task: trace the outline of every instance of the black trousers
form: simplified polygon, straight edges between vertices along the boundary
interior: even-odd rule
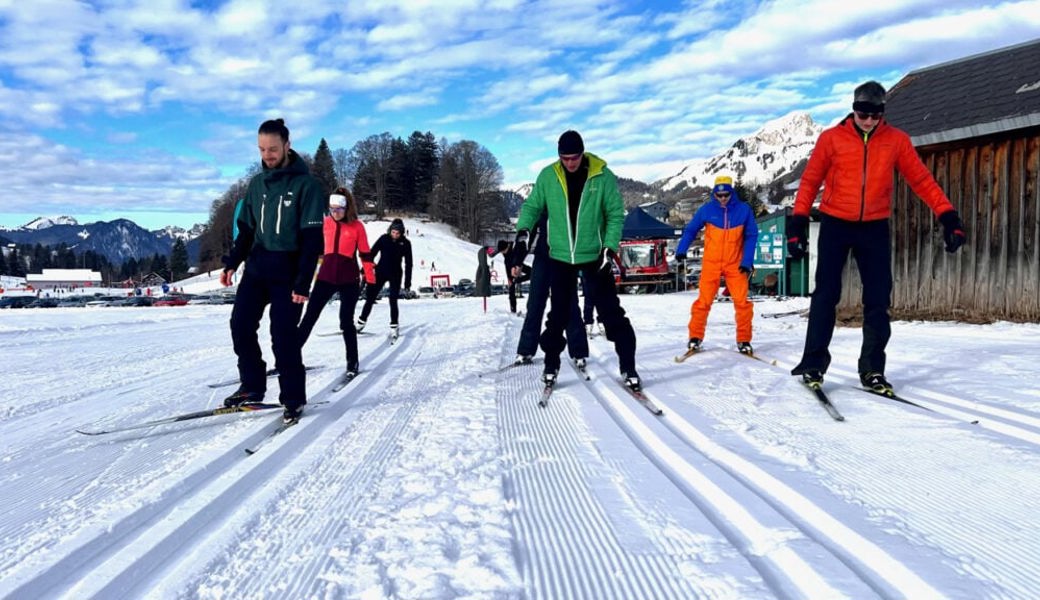
[[[397,325],[399,315],[398,302],[401,286],[401,274],[394,274],[389,276],[381,275],[377,271],[375,284],[366,285],[366,299],[361,313],[359,318],[367,322],[370,313],[379,293],[385,284],[389,283],[390,325]]]
[[[824,215],[821,222],[818,244],[818,258],[806,337],[802,359],[791,373],[800,374],[809,371],[826,372],[831,360],[829,349],[836,320],[836,307],[841,297],[843,268],[850,253],[857,263],[862,286],[863,320],[863,338],[858,364],[859,373],[884,372],[886,365],[885,350],[891,334],[889,311],[892,287],[890,233],[888,220],[861,222],[845,221]]]
[[[359,284],[355,282],[338,285],[318,279],[315,284],[307,303],[307,307],[299,326],[299,335],[301,348],[305,344],[322,311],[335,292],[339,292],[340,296],[339,319],[339,326],[342,333],[346,351],[346,371],[357,371],[359,364],[357,334],[353,319],[360,292]]]
[[[248,264],[238,287],[230,321],[230,325],[234,350],[238,358],[238,367],[242,389],[252,392],[266,392],[266,364],[263,359],[258,336],[259,325],[265,309],[270,305],[270,332],[275,365],[279,373],[280,401],[286,408],[294,408],[306,404],[306,381],[297,329],[303,305],[291,302],[292,280],[288,278],[263,276],[266,269],[251,269]]]
[[[526,311],[517,350],[517,355],[532,356],[537,352],[543,317],[548,301],[551,276],[552,262],[548,257],[535,254],[530,275],[529,291],[527,296]],[[575,288],[572,313],[566,328],[566,341],[570,357],[576,359],[589,357],[589,350],[587,336],[581,321],[577,296]]]
[[[598,261],[575,265],[550,259],[550,310],[540,344],[545,356],[545,371],[557,371],[560,365],[560,356],[566,344],[563,332],[573,320],[583,329],[576,301],[577,281],[579,273],[593,281],[594,293],[592,299],[605,329],[607,339],[613,342],[619,361],[619,370],[623,375],[636,373],[635,366],[636,337],[631,324],[619,301],[612,271],[600,271]]]

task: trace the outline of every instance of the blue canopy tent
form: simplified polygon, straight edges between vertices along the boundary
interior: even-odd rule
[[[639,207],[634,207],[629,212],[625,219],[623,226],[622,240],[665,239],[681,237],[682,230],[662,222],[655,218]]]

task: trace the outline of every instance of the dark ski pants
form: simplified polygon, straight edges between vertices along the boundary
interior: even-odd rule
[[[826,372],[831,360],[829,349],[836,320],[836,307],[841,297],[843,269],[850,253],[857,263],[862,286],[863,322],[863,338],[858,367],[859,373],[876,372],[884,373],[886,362],[885,350],[891,334],[889,311],[892,288],[889,223],[887,219],[867,222],[849,222],[824,215],[822,219],[819,233],[815,288],[811,300],[807,332],[802,359],[792,372],[797,375],[811,370]]]
[[[543,317],[549,296],[551,261],[548,257],[535,255],[532,266],[524,320],[517,349],[517,355],[532,356],[537,352]],[[586,333],[581,323],[577,295],[575,287],[572,312],[566,328],[567,351],[572,359],[588,358],[589,350]]]
[[[238,358],[240,381],[243,389],[252,392],[266,392],[266,364],[263,359],[258,337],[259,325],[265,309],[269,304],[270,332],[276,367],[279,373],[280,401],[285,407],[294,408],[306,404],[306,380],[297,328],[303,305],[291,302],[292,287],[291,280],[271,280],[250,270],[248,266],[238,287],[230,321],[230,325],[234,350]]]
[[[517,301],[520,294],[520,284],[530,279],[530,274],[532,269],[526,265],[521,265],[521,274],[518,278],[514,278],[510,273],[508,276],[508,296],[511,313],[517,313]]]
[[[594,309],[592,297],[594,293],[591,280],[585,277],[581,277],[581,283],[583,292],[584,300],[582,308],[583,320],[585,325],[589,325],[594,323]]]
[[[600,271],[598,261],[575,265],[550,259],[550,309],[545,329],[541,337],[541,347],[545,355],[545,372],[559,370],[560,356],[566,342],[563,334],[569,323],[575,323],[583,332],[584,328],[577,306],[576,292],[578,275],[593,279],[593,302],[606,331],[606,338],[614,343],[619,362],[619,369],[622,374],[635,374],[636,337],[631,324],[619,301],[612,271]]]
[[[397,325],[399,316],[398,302],[401,286],[401,274],[395,274],[390,276],[380,275],[377,271],[376,278],[376,284],[366,285],[366,299],[361,313],[359,318],[364,321],[367,321],[379,293],[385,284],[389,283],[390,325]]]
[[[298,332],[301,349],[305,344],[322,311],[335,292],[340,293],[339,323],[346,349],[346,370],[351,371],[357,371],[359,364],[357,334],[354,322],[354,315],[360,292],[358,283],[354,282],[338,285],[318,279],[315,283],[308,300],[306,310],[300,323]]]

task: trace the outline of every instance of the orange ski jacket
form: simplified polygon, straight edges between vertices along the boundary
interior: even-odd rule
[[[913,190],[931,209],[937,216],[955,209],[923,163],[907,134],[883,120],[868,135],[857,130],[851,114],[838,124],[824,131],[816,143],[802,177],[793,210],[794,215],[807,216],[822,184],[824,189],[819,208],[820,212],[845,221],[871,221],[889,218],[895,180],[894,169],[899,171]]]

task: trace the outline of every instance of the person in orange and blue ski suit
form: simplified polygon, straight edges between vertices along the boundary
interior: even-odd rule
[[[752,271],[758,230],[753,209],[735,193],[732,177],[720,176],[715,179],[710,201],[699,209],[686,227],[676,249],[676,261],[685,263],[687,251],[701,229],[705,230],[704,245],[698,297],[691,306],[691,316],[688,326],[689,335],[688,350],[697,352],[704,338],[706,324],[712,303],[720,286],[720,278],[724,277],[733,300],[736,319],[736,339],[739,352],[750,354],[754,353],[751,345],[753,309],[748,297],[749,281]]]

